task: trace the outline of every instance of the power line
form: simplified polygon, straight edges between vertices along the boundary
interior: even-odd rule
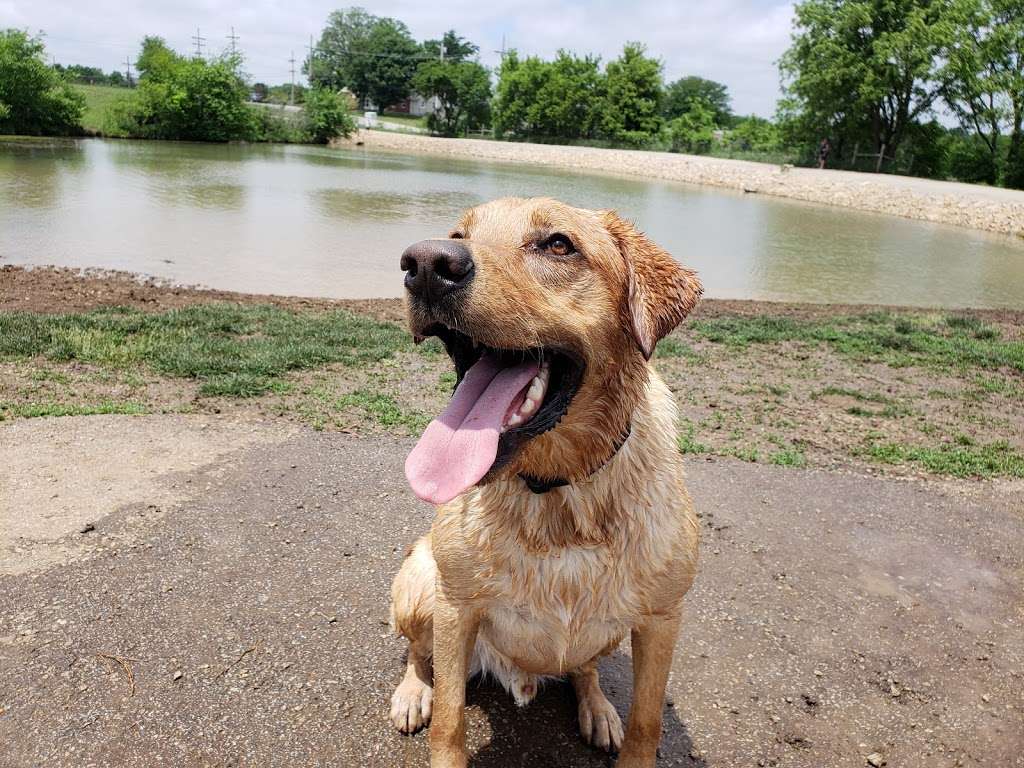
[[[237,54],[236,43],[241,37],[235,34],[234,28],[232,25],[230,34],[226,37],[230,40],[231,52],[233,56]]]
[[[199,27],[197,27],[196,35],[192,37],[192,39],[196,47],[196,58],[202,58],[202,48],[207,39],[201,36]]]

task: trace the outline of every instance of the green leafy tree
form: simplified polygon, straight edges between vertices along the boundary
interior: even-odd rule
[[[115,105],[114,121],[119,130],[131,136],[161,139],[179,139],[218,142],[251,138],[254,132],[254,116],[248,104],[249,90],[239,73],[241,60],[236,56],[226,56],[210,61],[198,58],[186,59],[173,51],[159,38],[147,37],[137,64],[141,74],[139,86],[129,99]]]
[[[83,96],[72,89],[60,74],[45,62],[45,48],[41,39],[13,29],[0,30],[0,134],[51,135],[67,135],[80,132],[85,103]]]
[[[399,21],[383,18],[373,27],[368,42],[368,86],[366,95],[379,109],[384,110],[408,97],[411,91],[411,83],[422,57],[420,46],[414,41],[405,25]]]
[[[669,124],[672,151],[696,154],[706,154],[713,146],[715,139],[716,124],[714,106],[696,97],[689,104],[685,112]]]
[[[366,54],[370,32],[379,19],[362,8],[353,7],[332,12],[311,57],[306,60],[303,70],[309,77],[310,83],[315,86],[331,88],[337,90],[347,87],[360,98],[364,98],[368,90],[368,58]]]
[[[536,99],[536,93],[549,76],[549,66],[537,57],[528,57],[521,60],[516,51],[512,50],[503,59],[498,72],[498,79],[493,106],[493,122],[496,135],[500,137],[507,135],[526,136],[536,135],[538,126],[531,121],[531,115]]]
[[[953,31],[948,9],[949,0],[802,0],[795,7],[793,43],[779,62],[788,97],[789,126],[799,131],[802,142],[813,145],[823,136],[831,136],[838,155],[842,155],[845,147],[859,141],[874,152],[893,157],[913,124],[929,113],[939,95],[938,74],[941,54],[947,47]]]
[[[323,88],[313,88],[307,92],[304,108],[305,117],[310,139],[313,143],[327,144],[333,138],[350,135],[356,128],[350,113],[347,99],[338,92]]]
[[[398,20],[373,16],[361,8],[350,8],[332,13],[311,58],[305,62],[304,69],[313,85],[338,90],[346,86],[362,101],[369,98],[380,109],[384,109],[408,97],[417,66],[424,57],[421,47],[414,41],[405,25]]]
[[[666,118],[673,119],[686,113],[694,100],[699,99],[712,108],[716,123],[720,127],[730,125],[732,119],[731,102],[726,85],[714,81],[696,76],[688,76],[675,81],[665,88],[664,113]]]
[[[604,89],[604,81],[597,57],[579,57],[561,50],[553,61],[545,62],[533,56],[520,60],[514,51],[506,55],[501,66],[493,109],[496,135],[513,134],[522,137],[540,137],[570,139],[593,139],[600,131]]]
[[[1010,105],[1009,115],[1010,141],[1003,177],[1003,185],[1024,190],[1024,5],[1018,0],[990,0],[993,27],[999,32],[1003,55],[999,62],[1000,78],[1009,97]]]
[[[174,73],[184,61],[182,57],[171,49],[163,38],[158,36],[145,36],[142,42],[140,53],[136,61],[136,68],[141,78],[148,78],[152,80],[165,80],[173,77]]]
[[[460,36],[453,30],[449,30],[443,36],[441,40],[428,40],[423,43],[423,50],[424,56],[433,59],[442,60],[441,49],[442,42],[444,47],[444,61],[459,62],[466,61],[475,57],[479,51],[479,47],[468,40]]]
[[[752,115],[738,120],[729,133],[729,141],[733,148],[744,151],[761,152],[772,152],[781,149],[783,145],[779,127],[770,121],[766,119]],[[713,110],[715,105],[709,105]]]
[[[438,99],[440,109],[428,117],[428,124],[432,130],[451,137],[486,125],[489,119],[491,92],[490,76],[486,68],[474,61],[432,60],[421,63],[411,85],[423,97]]]
[[[662,125],[661,105],[663,96],[662,77],[662,63],[645,55],[646,48],[638,43],[627,43],[620,57],[606,65],[604,86],[605,94],[601,125],[603,133],[614,141],[637,145],[647,142],[658,134]]]
[[[974,132],[956,131],[951,134],[945,145],[947,156],[948,172],[955,179],[968,183],[996,184],[997,170],[986,142]]]
[[[1008,66],[1012,64],[1013,51],[1018,42],[1011,24],[996,24],[994,5],[988,0],[955,0],[951,9],[951,17],[954,21],[952,38],[944,54],[945,64],[940,73],[943,98],[965,130],[975,133],[988,150],[990,171],[985,175],[994,181],[998,168],[1003,128],[1012,117],[1013,105],[1006,78]],[[1018,36],[1024,33],[1018,29]]]

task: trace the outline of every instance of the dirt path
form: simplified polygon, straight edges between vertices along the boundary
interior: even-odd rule
[[[464,157],[505,162],[607,172],[707,185],[942,223],[1024,237],[1024,191],[898,176],[800,168],[745,161],[670,153],[606,149],[468,139],[450,139],[380,131],[363,131],[345,143],[358,142],[370,149]]]
[[[400,738],[385,722],[387,698],[400,673],[402,646],[387,630],[387,589],[407,543],[428,527],[431,511],[408,492],[400,471],[409,439],[355,437],[302,430],[286,436],[267,424],[229,453],[207,453],[204,465],[153,477],[137,463],[112,461],[107,471],[123,493],[96,496],[89,532],[72,531],[58,540],[72,556],[22,575],[0,575],[0,734],[4,766],[154,765],[154,755],[170,766],[426,766],[426,737]],[[690,484],[704,523],[703,561],[673,669],[660,766],[861,766],[875,752],[892,766],[1020,766],[1024,747],[1024,646],[1020,496],[997,484],[925,484],[703,459],[689,461]],[[608,766],[606,758],[582,745],[576,737],[571,689],[554,683],[524,712],[488,685],[469,689],[472,766]],[[192,458],[178,415],[26,422],[20,444],[48,441],[51,424],[92,437],[90,452],[96,457],[165,435],[168,451]],[[624,713],[631,694],[627,645],[602,664],[609,696]],[[70,439],[50,447],[51,464],[81,462],[81,445]],[[239,427],[228,420],[208,427],[224,437]],[[22,511],[32,518],[47,515],[46,503]]]

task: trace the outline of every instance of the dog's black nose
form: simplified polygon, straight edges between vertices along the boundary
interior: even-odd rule
[[[404,281],[407,289],[414,296],[428,303],[435,302],[446,296],[467,286],[473,278],[475,270],[472,256],[468,247],[458,240],[423,240],[407,248],[401,256],[400,266],[406,273]]]

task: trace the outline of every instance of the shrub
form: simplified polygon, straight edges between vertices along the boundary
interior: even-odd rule
[[[348,101],[344,95],[328,88],[314,88],[307,91],[304,109],[308,138],[314,143],[324,144],[338,136],[348,136],[356,129],[348,107]]]
[[[270,106],[266,107],[251,105],[253,123],[252,140],[260,142],[281,143],[306,143],[309,139],[302,116],[295,113],[288,113],[279,107]]]
[[[782,140],[779,128],[769,120],[752,115],[738,121],[735,126],[729,133],[729,141],[733,149],[745,151],[762,152],[773,152],[782,148]]]
[[[950,133],[947,157],[949,173],[960,182],[995,184],[997,179],[998,170],[995,159],[989,149],[981,139],[975,136],[968,137],[955,133]]]
[[[187,59],[170,50],[159,38],[146,38],[138,64],[141,75],[139,86],[126,103],[118,106],[113,115],[114,127],[131,137],[221,142],[254,138],[257,121],[247,102],[249,92],[239,73],[240,59],[236,56],[226,56],[210,61],[197,58]]]
[[[85,106],[85,98],[73,90],[59,73],[46,64],[43,41],[18,30],[0,30],[0,134],[51,135],[68,135],[81,132],[80,125]]]
[[[669,125],[672,151],[696,154],[704,154],[710,151],[715,139],[716,126],[714,120],[714,112],[706,103],[698,99],[691,103],[690,110],[672,121]]]

